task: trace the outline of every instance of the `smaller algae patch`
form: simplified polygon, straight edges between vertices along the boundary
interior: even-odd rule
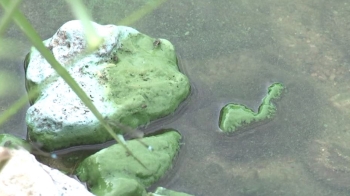
[[[28,143],[24,140],[9,134],[0,134],[0,146],[3,146],[9,148],[15,148],[21,147],[27,150],[30,150],[31,148],[29,143]]]
[[[172,165],[173,160],[179,151],[181,135],[177,132],[173,130],[168,131],[159,135],[143,138],[140,141],[134,140],[127,142],[127,146],[142,163],[146,167],[144,167],[125,151],[125,150],[121,145],[117,144],[113,145],[94,154],[84,160],[77,169],[77,175],[81,180],[86,182],[93,193],[97,195],[108,195],[112,193],[120,193],[127,187],[133,186],[137,192],[143,192],[139,186],[146,188],[148,187],[161,178]],[[145,144],[152,147],[153,148],[147,148]]]
[[[220,113],[220,118],[219,123],[220,129],[227,133],[231,132],[235,132],[239,128],[248,125],[255,122],[259,122],[264,120],[273,118],[276,113],[276,107],[272,104],[271,100],[280,98],[284,87],[281,83],[275,83],[269,87],[267,96],[265,96],[259,108],[257,113],[243,105],[239,104],[231,103],[223,107]]]

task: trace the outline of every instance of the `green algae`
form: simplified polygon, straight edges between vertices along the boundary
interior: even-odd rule
[[[107,95],[107,99],[114,103],[118,111],[111,119],[117,119],[122,123],[134,127],[146,124],[153,120],[167,115],[173,112],[178,106],[188,95],[190,91],[190,86],[188,78],[179,71],[177,64],[177,58],[172,44],[168,41],[164,39],[155,39],[143,34],[139,33],[137,34],[131,34],[122,40],[121,47],[112,52],[112,60],[105,72],[105,78],[108,82],[106,91]]]
[[[29,151],[30,151],[31,148],[29,143],[25,140],[22,139],[9,134],[0,134],[0,146],[3,146],[9,148],[13,148],[18,149],[16,148],[21,147]]]
[[[104,196],[116,196],[114,195],[123,196],[146,196],[147,194],[144,186],[137,181],[137,180],[129,178],[114,178],[116,179],[112,179],[110,183],[114,185],[113,186],[109,188],[107,189],[109,190],[102,190],[102,192],[96,192],[93,194]]]
[[[29,142],[28,141],[9,134],[0,134],[0,146],[13,149],[24,149],[28,151],[32,154],[38,156],[46,157],[50,157],[50,159],[56,159],[57,157],[57,155],[42,151],[39,146],[38,144]]]
[[[93,193],[97,195],[105,195],[122,191],[121,189],[126,186],[139,186],[133,180],[137,181],[145,189],[161,178],[172,165],[173,160],[177,154],[180,148],[179,144],[181,137],[179,133],[173,130],[168,130],[168,131],[160,135],[153,136],[140,139],[142,141],[140,142],[136,140],[128,141],[127,144],[128,148],[139,158],[146,167],[147,168],[142,167],[133,157],[127,154],[124,148],[120,145],[116,144],[100,151],[90,156],[80,163],[76,171],[77,175],[81,181],[85,181],[88,185]],[[144,144],[151,146],[151,148],[147,148]],[[135,188],[135,190],[140,190],[139,188]]]
[[[275,83],[269,87],[267,95],[263,100],[259,108],[257,113],[243,105],[232,103],[228,104],[221,109],[219,126],[223,131],[228,133],[231,132],[235,132],[239,128],[252,123],[261,121],[273,118],[276,113],[276,107],[272,104],[271,100],[280,98],[284,87],[281,83]]]

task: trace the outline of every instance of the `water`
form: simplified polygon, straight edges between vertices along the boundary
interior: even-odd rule
[[[183,147],[173,169],[157,185],[196,195],[269,195],[350,195],[349,181],[350,177],[349,145],[350,115],[350,60],[349,56],[350,38],[348,32],[350,28],[350,5],[346,0],[330,1],[299,0],[295,1],[279,0],[256,1],[252,0],[211,1],[207,0],[168,0],[157,9],[130,25],[141,32],[154,37],[166,38],[174,44],[181,59],[181,68],[190,79],[193,86],[193,94],[183,108],[165,121],[158,122],[152,128],[175,128],[184,136]],[[226,104],[232,102],[244,104],[255,110],[259,107],[261,100],[266,94],[268,86],[275,82],[282,82],[287,88],[281,99],[277,103],[277,115],[274,120],[262,125],[252,127],[239,134],[228,136],[219,132],[218,121],[220,110]],[[44,39],[51,37],[62,24],[74,18],[68,11],[64,1],[26,0],[20,7]],[[25,93],[24,88],[22,63],[30,45],[15,26],[10,26],[7,36],[15,40],[20,47],[13,50],[18,56],[0,60],[0,69],[11,71],[18,82],[15,91],[0,100],[0,110]],[[90,0],[85,3],[91,10],[95,21],[102,24],[116,24],[135,10],[139,9],[146,1],[139,0],[127,1],[104,1]],[[25,137],[24,110],[0,128],[1,132],[8,132]]]

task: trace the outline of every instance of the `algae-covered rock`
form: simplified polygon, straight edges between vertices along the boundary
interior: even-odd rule
[[[29,150],[31,149],[30,145],[27,141],[22,139],[9,134],[0,134],[0,146],[3,146],[7,148],[16,148],[21,147],[27,150]]]
[[[77,169],[77,175],[81,181],[85,181],[88,185],[93,193],[97,195],[107,195],[107,194],[123,192],[123,187],[128,186],[137,187],[132,180],[137,181],[143,188],[148,187],[159,179],[172,165],[173,159],[177,155],[179,148],[179,144],[181,137],[179,133],[175,131],[169,131],[159,135],[143,138],[142,137],[141,142],[136,140],[128,141],[127,146],[142,163],[146,167],[144,167],[125,151],[125,150],[121,145],[117,144],[114,145],[102,150],[87,158],[81,163]],[[145,146],[145,144],[151,146],[151,150]],[[141,190],[136,188],[129,188],[133,190]]]
[[[113,187],[107,191],[103,190],[102,191],[101,193],[99,192],[94,193],[97,195],[106,196],[117,196],[115,195],[122,196],[145,196],[148,194],[147,193],[144,186],[136,180],[135,179],[127,178],[117,178],[115,179],[111,179],[113,180],[109,183],[113,184]]]
[[[272,99],[276,99],[280,97],[283,89],[284,89],[283,85],[279,83],[275,83],[268,88],[268,94],[263,100],[259,108],[257,113],[243,105],[237,104],[232,103],[227,105],[221,109],[219,127],[225,132],[234,132],[239,128],[246,125],[256,122],[262,121],[266,119],[272,119],[276,112],[276,108],[271,102]]]
[[[31,143],[26,140],[25,140],[9,134],[0,134],[0,146],[1,146],[12,149],[22,149],[26,150],[32,154],[36,155],[40,155],[45,157],[49,157],[55,159],[58,157],[56,156],[58,155],[45,152],[40,149],[40,145]]]
[[[188,95],[190,91],[189,79],[179,71],[177,64],[177,57],[173,46],[168,40],[152,38],[128,27],[121,26],[93,24],[99,34],[105,41],[96,51],[87,54],[84,52],[87,46],[83,29],[79,21],[71,21],[64,24],[51,38],[43,42],[54,56],[67,70],[87,94],[104,117],[134,128],[172,113]],[[28,133],[30,140],[40,142],[45,150],[54,150],[76,145],[100,143],[110,139],[110,135],[104,130],[100,123],[63,80],[56,73],[36,49],[32,48],[31,52],[26,59],[26,82],[28,91],[39,86],[39,94],[30,102],[35,103],[28,109],[26,119],[29,129]],[[121,132],[120,128],[115,127],[115,132]]]

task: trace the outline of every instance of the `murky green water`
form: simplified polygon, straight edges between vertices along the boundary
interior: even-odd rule
[[[129,25],[146,34],[170,40],[175,46],[181,59],[182,70],[189,76],[193,86],[193,94],[184,108],[166,121],[162,121],[146,129],[174,128],[180,131],[184,138],[184,145],[174,168],[158,185],[196,195],[264,195],[268,196],[279,195],[350,195],[350,146],[348,142],[350,137],[350,85],[350,34],[350,3],[345,0],[331,1],[299,0],[295,1],[279,0],[267,0],[263,1],[247,0],[216,1],[204,0],[168,0],[157,9],[136,22]],[[274,82],[282,82],[287,89],[283,96],[277,103],[278,111],[275,119],[265,124],[251,127],[244,132],[231,136],[225,135],[219,132],[218,121],[220,109],[229,102],[241,103],[256,110],[266,93],[268,86]],[[28,0],[23,2],[21,9],[38,30],[43,39],[51,37],[62,24],[74,18],[63,1]],[[7,33],[8,38],[13,39],[14,43],[7,46],[12,55],[0,60],[1,73],[5,70],[11,73],[18,83],[11,83],[10,89],[19,89],[1,95],[0,112],[24,93],[22,62],[31,45],[13,24]],[[148,1],[140,0],[101,1],[91,0],[85,2],[90,9],[96,22],[103,24],[116,24],[124,18],[143,6]],[[25,137],[24,110],[0,128],[1,132],[8,132]]]

